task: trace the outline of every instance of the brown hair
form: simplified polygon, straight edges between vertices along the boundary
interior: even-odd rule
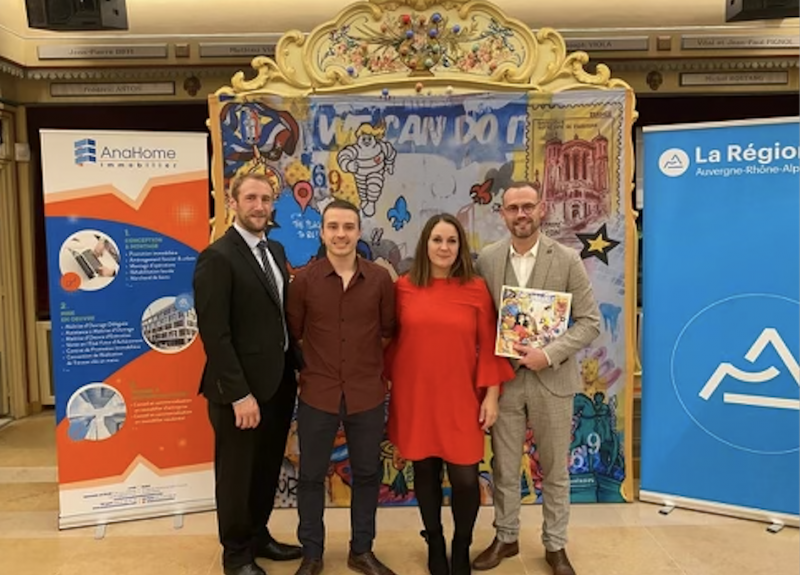
[[[537,202],[542,200],[542,196],[539,182],[518,181],[514,181],[506,185],[502,193],[501,198],[501,202],[504,207],[505,205],[505,195],[508,190],[514,189],[531,188],[536,192],[537,196]]]
[[[433,229],[438,223],[442,222],[452,225],[456,229],[459,241],[459,252],[451,270],[450,277],[459,278],[462,283],[466,283],[476,275],[465,231],[458,219],[447,213],[442,213],[433,216],[428,220],[423,229],[416,247],[414,260],[409,272],[409,281],[417,287],[430,285],[432,279],[431,264],[428,255],[428,242],[432,234]]]
[[[361,227],[361,217],[359,209],[355,205],[348,201],[336,198],[324,207],[321,218],[324,226],[325,214],[331,209],[339,209],[352,211],[356,214],[359,230]]]
[[[238,175],[231,181],[230,190],[230,195],[234,200],[238,200],[239,192],[242,185],[249,180],[255,180],[266,184],[272,192],[273,196],[277,195],[278,188],[276,188],[274,177],[270,177],[270,174],[264,174],[252,172]]]

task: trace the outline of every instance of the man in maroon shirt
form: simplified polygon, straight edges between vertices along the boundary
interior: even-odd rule
[[[395,330],[395,306],[393,282],[385,269],[356,255],[356,248],[360,233],[360,216],[356,206],[336,199],[323,210],[321,236],[327,255],[299,272],[290,286],[287,307],[287,317],[291,334],[301,343],[305,364],[300,374],[300,396],[297,416],[300,453],[300,476],[298,485],[299,539],[302,544],[304,559],[296,575],[318,575],[323,569],[325,481],[336,434],[342,421],[346,433],[352,479],[351,538],[348,567],[366,575],[395,575],[371,553],[375,533],[375,517],[382,471],[380,448],[384,435],[386,385],[383,381],[383,350]]]

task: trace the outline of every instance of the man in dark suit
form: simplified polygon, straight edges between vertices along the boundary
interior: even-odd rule
[[[285,298],[289,280],[284,249],[279,243],[266,239],[265,231],[273,214],[275,191],[268,177],[249,173],[233,181],[231,188],[231,206],[235,213],[235,222],[225,235],[202,252],[198,259],[194,277],[195,300],[200,334],[207,358],[200,389],[208,400],[209,417],[215,434],[216,499],[220,542],[223,546],[223,566],[225,575],[265,575],[265,571],[254,562],[257,556],[279,561],[296,559],[301,556],[300,547],[277,543],[270,535],[267,525],[273,506],[297,391],[295,349],[289,338],[285,318]]]

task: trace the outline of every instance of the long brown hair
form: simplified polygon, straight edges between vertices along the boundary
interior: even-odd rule
[[[451,225],[456,229],[459,242],[459,252],[451,269],[450,277],[459,278],[461,283],[466,283],[476,275],[465,231],[458,219],[446,212],[432,216],[426,223],[416,246],[414,261],[409,271],[409,279],[412,284],[419,287],[430,285],[432,278],[431,265],[428,253],[428,243],[433,229],[438,223],[443,222]]]

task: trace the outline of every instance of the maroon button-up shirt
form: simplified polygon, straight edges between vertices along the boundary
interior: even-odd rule
[[[327,258],[319,259],[300,271],[290,285],[287,300],[287,318],[291,334],[301,342],[305,365],[300,374],[300,398],[311,407],[330,413],[339,413],[343,393],[348,413],[355,413],[375,408],[383,402],[387,391],[383,379],[383,339],[393,337],[396,323],[395,299],[393,282],[387,270],[359,256],[356,271],[347,289]]]

